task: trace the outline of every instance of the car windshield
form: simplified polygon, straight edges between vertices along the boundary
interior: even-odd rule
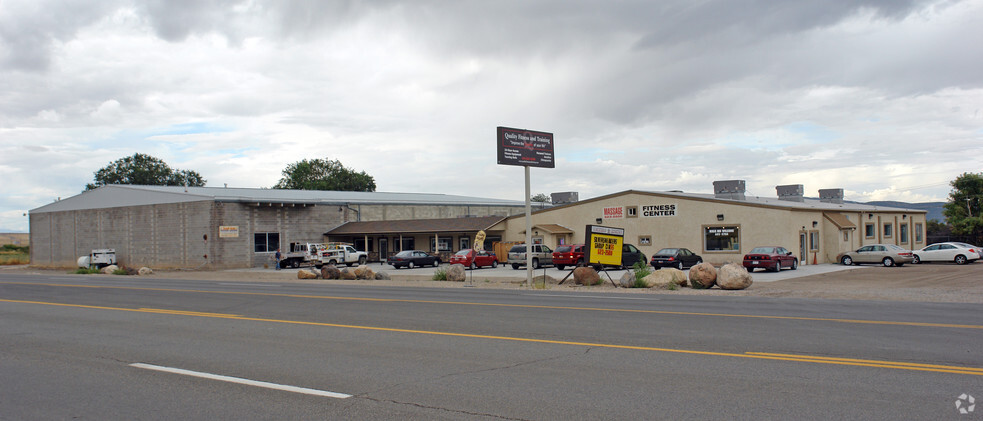
[[[395,255],[398,257],[408,257],[412,256],[413,252],[414,251],[402,251],[398,253]]]
[[[555,251],[559,253],[566,253],[571,251],[573,247],[569,246],[559,246]]]
[[[454,254],[457,255],[462,256],[466,256],[472,251],[469,249],[463,249],[458,252]]]
[[[673,255],[677,254],[678,250],[679,249],[673,248],[664,248],[655,253],[657,255]]]
[[[752,255],[753,254],[768,254],[773,253],[775,252],[775,248],[771,247],[757,247],[751,250]]]

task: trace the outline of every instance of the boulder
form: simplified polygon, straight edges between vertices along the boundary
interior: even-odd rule
[[[349,268],[345,268],[340,270],[340,275],[339,279],[346,280],[354,280],[358,278],[354,272],[354,271],[347,269]]]
[[[716,282],[721,289],[730,290],[738,290],[745,289],[752,284],[752,276],[742,265],[734,263],[728,263],[718,270]]]
[[[678,285],[677,279],[675,279],[674,274],[667,270],[657,270],[642,279],[647,288],[668,288],[670,284],[674,284]]]
[[[534,286],[538,285],[542,285],[545,287],[546,285],[559,283],[556,279],[547,275],[539,275],[534,277],[533,277],[532,281]]]
[[[664,268],[658,272],[665,272],[671,274],[674,281],[677,285],[684,287],[688,285],[686,273],[678,269],[674,268]]]
[[[704,262],[692,267],[689,272],[689,279],[690,283],[694,289],[705,289],[712,288],[716,282],[717,273],[716,269],[711,263]]]
[[[446,280],[454,282],[461,282],[465,281],[466,277],[465,267],[461,264],[451,264],[446,270]]]
[[[309,270],[303,269],[297,271],[297,275],[298,279],[316,279],[318,278],[318,274]]]
[[[573,273],[575,284],[580,285],[598,285],[602,283],[601,277],[596,270],[591,267],[586,266],[576,268]]]
[[[101,271],[104,274],[114,274],[112,273],[119,269],[120,268],[116,265],[109,265],[104,267],[103,267]]]
[[[327,266],[323,266],[321,270],[321,277],[324,279],[333,280],[337,279],[341,279],[341,271],[331,264]]]
[[[138,274],[142,276],[152,275],[153,274],[153,270],[148,267],[142,267],[138,270]]]
[[[627,271],[619,278],[618,283],[621,287],[627,288],[631,288],[635,286],[635,277],[632,271]]]
[[[376,272],[375,275],[374,279],[377,280],[391,280],[391,279],[390,275],[386,272],[385,272],[379,271],[381,272]]]
[[[353,270],[355,274],[357,279],[369,280],[374,279],[375,275],[374,271],[365,265],[360,265]]]

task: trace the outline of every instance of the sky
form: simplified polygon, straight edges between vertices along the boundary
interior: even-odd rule
[[[28,211],[81,192],[97,170],[137,152],[160,158],[174,169],[197,171],[212,187],[272,187],[286,166],[304,159],[331,159],[374,176],[378,191],[432,193],[524,200],[523,168],[496,164],[496,127],[503,126],[554,133],[555,168],[531,168],[532,194],[577,191],[581,200],[630,189],[711,193],[713,180],[746,180],[748,196],[776,197],[775,185],[802,184],[807,196],[816,197],[820,188],[843,188],[847,200],[945,201],[958,174],[983,172],[983,1],[853,0],[482,1],[176,0],[1,0],[0,19],[0,232],[28,232]]]

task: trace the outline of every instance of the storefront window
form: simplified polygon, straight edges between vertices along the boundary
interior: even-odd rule
[[[810,251],[814,251],[819,249],[819,233],[817,232],[810,232],[809,234],[810,246]]]
[[[915,231],[915,238],[916,242],[920,243],[923,242],[923,231],[922,224],[920,223],[915,223],[914,227]]]
[[[470,237],[464,236],[463,236],[459,238],[459,250],[467,249],[471,248],[470,245]]]
[[[735,226],[708,226],[704,228],[704,249],[707,251],[735,251],[740,249],[739,236],[739,227]]]
[[[899,230],[900,242],[903,244],[908,242],[909,233],[908,232],[908,225],[906,224],[899,224]]]
[[[279,233],[254,233],[254,243],[255,241],[254,251],[258,253],[267,252],[275,252],[279,247]]]
[[[893,224],[891,223],[884,223],[883,226],[883,237],[887,238],[891,238],[893,234]]]
[[[430,236],[430,251],[451,251],[452,237],[449,236],[445,237],[439,237],[440,244],[439,242],[440,250],[435,250],[434,244],[435,238]]]
[[[414,250],[415,248],[415,238],[413,237],[402,237],[400,244],[400,250]]]
[[[872,223],[868,223],[866,224],[865,225],[865,238],[874,238],[875,236],[875,225]]]

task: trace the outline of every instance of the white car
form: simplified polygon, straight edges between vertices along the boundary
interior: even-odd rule
[[[931,262],[935,261],[948,262],[954,262],[961,265],[980,259],[983,252],[980,248],[969,244],[957,242],[945,242],[930,245],[919,250],[913,251],[914,259],[913,263]]]

